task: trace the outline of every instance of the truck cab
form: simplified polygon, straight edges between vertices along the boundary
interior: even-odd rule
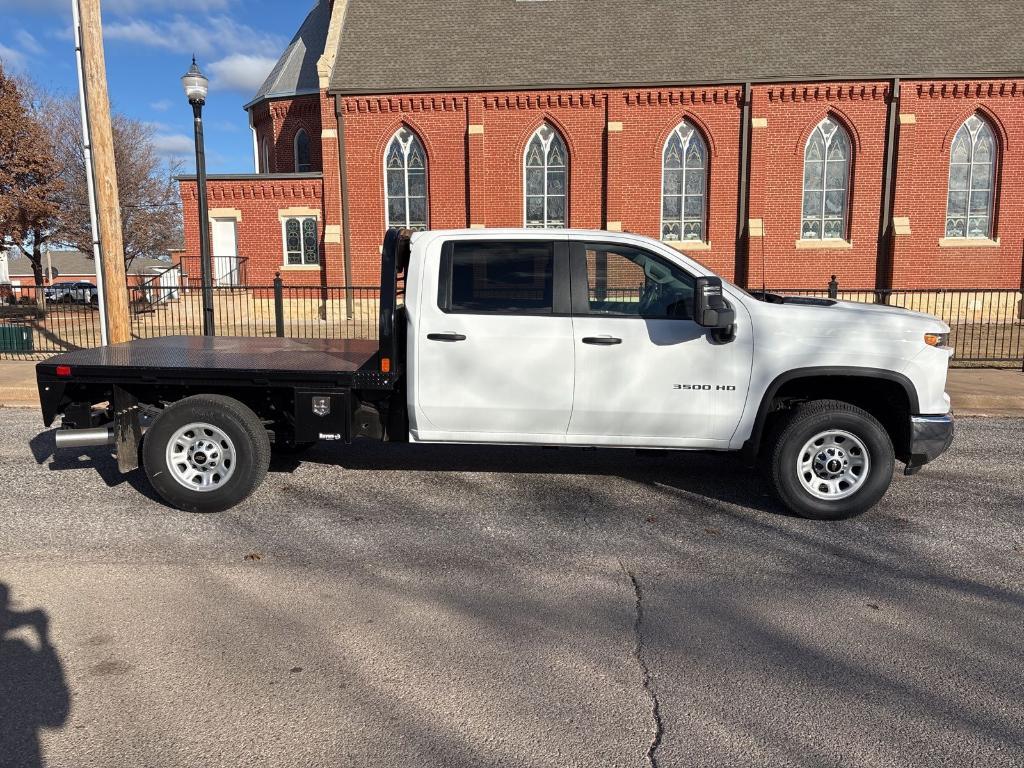
[[[885,495],[897,458],[911,475],[947,449],[954,427],[945,383],[950,356],[949,327],[936,318],[894,307],[747,293],[662,242],[630,234],[576,230],[488,229],[415,232],[389,230],[383,248],[379,343],[371,350],[350,339],[315,346],[292,340],[261,340],[251,375],[239,371],[239,340],[132,342],[116,356],[122,365],[90,365],[88,356],[40,363],[40,385],[61,388],[44,394],[44,417],[73,411],[116,389],[156,414],[145,436],[144,464],[158,491],[174,505],[197,510],[224,509],[251,492],[250,482],[224,493],[224,470],[212,491],[196,487],[195,453],[208,460],[218,440],[198,438],[227,398],[253,417],[230,444],[233,457],[251,456],[261,467],[273,444],[305,444],[317,438],[346,443],[360,437],[417,443],[468,443],[738,451],[763,468],[782,504],[803,516],[832,519],[863,512]],[[182,409],[207,397],[222,398],[203,410],[205,421],[188,423]],[[133,353],[150,385],[143,388],[127,375]],[[193,360],[161,374],[158,345],[174,360]],[[273,345],[279,342],[292,365],[275,369]],[[348,350],[347,366],[333,371],[332,348]],[[118,414],[125,410],[113,405],[108,440],[116,442]],[[234,344],[231,365],[222,350]],[[55,381],[62,362],[65,381]],[[177,454],[164,443],[176,439]]]

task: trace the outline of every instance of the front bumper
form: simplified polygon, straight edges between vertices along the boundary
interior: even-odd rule
[[[953,413],[939,416],[911,416],[910,429],[909,459],[906,464],[905,474],[913,474],[926,464],[934,460],[948,449],[952,442],[954,434],[954,422]]]

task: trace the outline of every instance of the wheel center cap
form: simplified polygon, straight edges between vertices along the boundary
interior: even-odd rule
[[[837,459],[832,459],[826,464],[827,468],[830,473],[838,473],[842,468],[842,462]]]

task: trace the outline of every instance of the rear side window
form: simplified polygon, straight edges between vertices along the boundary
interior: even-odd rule
[[[486,314],[548,314],[553,312],[554,276],[554,248],[552,242],[457,242],[451,244],[450,256],[442,260],[441,289],[441,307],[447,311]]]

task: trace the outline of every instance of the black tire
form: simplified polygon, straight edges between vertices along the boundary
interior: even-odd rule
[[[821,520],[839,520],[863,513],[880,501],[891,484],[895,459],[890,437],[878,420],[862,409],[841,401],[821,400],[799,405],[780,420],[769,439],[766,455],[769,480],[777,497],[789,510],[802,517]],[[798,463],[801,459],[815,461],[813,452],[801,453],[810,440],[830,430],[850,434],[863,445],[867,453],[865,476],[844,475],[853,478],[841,492],[851,494],[841,498],[829,499],[817,497],[805,484],[814,485],[820,482],[818,476],[809,472],[801,473]],[[822,482],[816,490],[825,492],[828,486]],[[861,450],[855,444],[850,454]],[[840,436],[841,441],[849,440]]]
[[[185,399],[167,408],[156,418],[146,434],[143,444],[143,461],[147,476],[157,493],[171,505],[184,511],[202,513],[220,512],[234,507],[250,496],[265,479],[270,461],[270,441],[265,427],[253,411],[235,399],[218,395],[200,395]],[[234,448],[230,476],[214,489],[205,491],[193,490],[178,479],[180,473],[171,467],[168,460],[168,447],[178,431],[192,424],[207,424],[223,432]]]

